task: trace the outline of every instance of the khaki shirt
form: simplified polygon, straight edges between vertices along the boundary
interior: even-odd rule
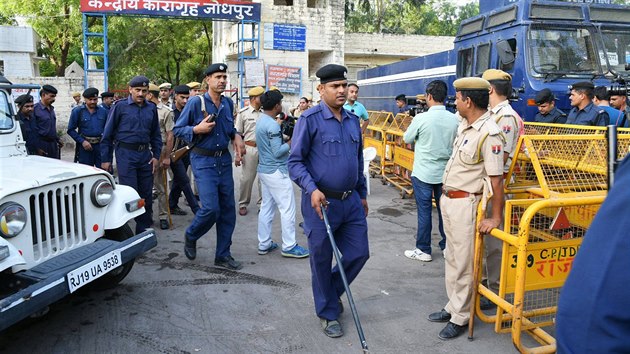
[[[513,157],[514,157],[519,137],[522,133],[523,122],[519,115],[514,110],[507,99],[494,107],[490,110],[492,119],[496,123],[503,133],[505,139],[504,152],[508,152],[509,156],[504,166],[503,171],[508,172]]]
[[[459,190],[471,193],[482,193],[484,184],[483,179],[488,176],[501,176],[503,171],[503,148],[504,142],[499,127],[490,118],[490,112],[486,112],[471,125],[464,119],[458,127],[458,134],[453,144],[453,152],[446,166],[443,178],[443,185],[446,190]]]
[[[172,131],[174,126],[174,115],[172,109],[165,105],[160,102],[157,104],[157,108],[159,124],[163,145],[166,145],[167,139],[167,132]]]
[[[237,132],[243,135],[244,141],[256,141],[256,137],[255,133],[256,127],[256,122],[261,114],[261,110],[255,110],[252,106],[248,106],[241,109],[238,113],[236,118],[235,125]]]

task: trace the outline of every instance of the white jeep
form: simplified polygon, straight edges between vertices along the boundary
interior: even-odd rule
[[[97,288],[107,288],[115,286],[130,272],[135,258],[155,246],[158,242],[152,229],[135,236],[126,222],[144,212],[144,200],[130,187],[116,184],[110,174],[94,167],[27,154],[20,126],[16,119],[16,110],[10,95],[11,88],[38,89],[33,85],[13,85],[0,75],[0,331],[29,316],[40,312],[52,303],[88,284]]]

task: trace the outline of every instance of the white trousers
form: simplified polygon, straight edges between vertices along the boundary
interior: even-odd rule
[[[282,239],[282,251],[289,251],[296,245],[295,226],[296,205],[292,182],[288,175],[277,170],[272,174],[259,173],[258,176],[262,186],[262,203],[258,219],[258,231],[259,249],[263,250],[270,247],[272,240],[272,224],[275,214],[276,206],[281,213]]]

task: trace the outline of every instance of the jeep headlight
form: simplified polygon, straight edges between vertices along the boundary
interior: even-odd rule
[[[113,197],[113,187],[111,183],[107,180],[102,179],[96,182],[92,188],[91,193],[91,199],[94,205],[98,207],[103,207],[109,204]]]
[[[9,238],[17,236],[22,231],[26,225],[27,219],[27,214],[25,208],[15,202],[9,202],[0,206],[0,233],[2,237]]]

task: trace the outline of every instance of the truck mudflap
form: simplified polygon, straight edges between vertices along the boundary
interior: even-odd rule
[[[16,276],[34,283],[18,292],[0,300],[0,331],[5,329],[32,314],[59,300],[83,286],[116,268],[118,260],[121,265],[130,261],[157,245],[157,239],[154,230],[150,229],[142,233],[121,242],[105,239],[81,247],[56,257],[29,270],[16,274]]]

